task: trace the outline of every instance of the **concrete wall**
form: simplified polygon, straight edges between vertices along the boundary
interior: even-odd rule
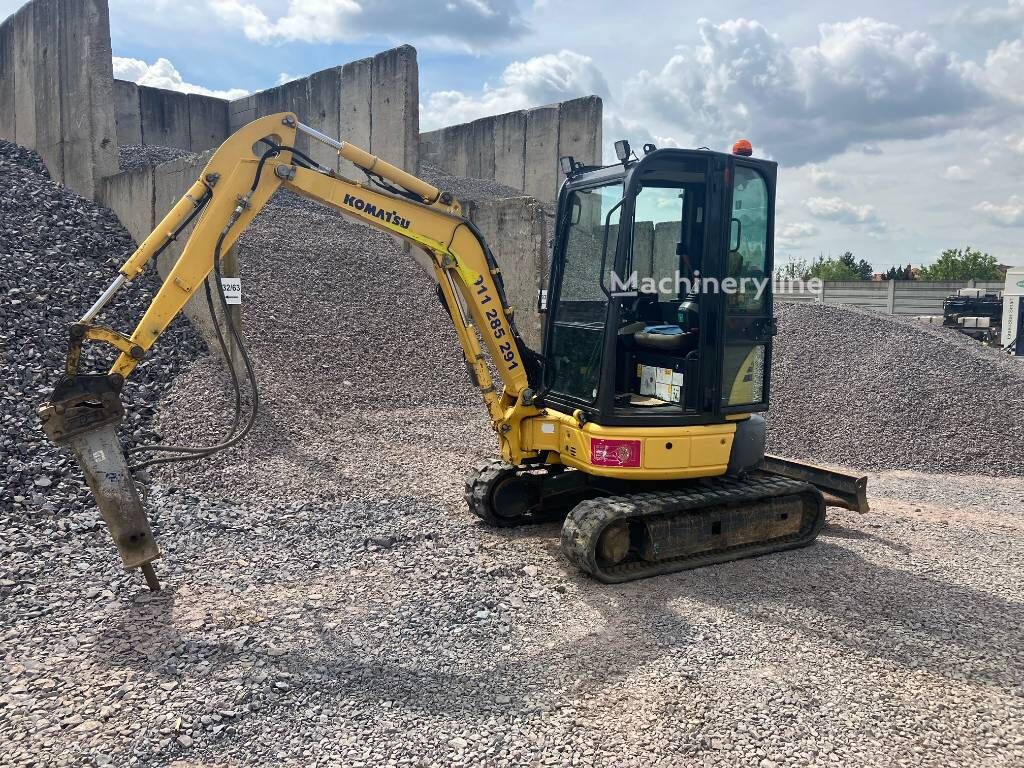
[[[571,155],[579,162],[590,165],[600,164],[602,149],[602,100],[595,95],[543,107],[478,119],[470,123],[451,126],[420,135],[420,159],[455,175],[493,179],[549,203],[555,201],[562,178],[558,165],[559,156]]]
[[[223,99],[137,85],[131,82],[115,80],[113,87],[118,143],[166,146],[199,152],[218,146],[229,136],[229,102]]]
[[[362,60],[318,72],[310,76],[233,101],[229,105],[229,126],[232,131],[259,117],[277,112],[294,111],[302,122],[330,136],[348,141],[401,167],[415,171],[418,166],[419,147],[418,114],[418,68],[415,48],[402,46]],[[344,172],[348,170],[341,165],[335,151],[322,143],[300,136],[296,145],[321,164]]]
[[[788,286],[781,290],[775,289],[775,299],[783,301],[816,301],[831,305],[849,305],[890,314],[919,315],[942,315],[942,300],[955,293],[958,288],[975,287],[996,291],[1003,289],[1003,283],[978,281],[958,282],[888,281],[875,282],[861,281],[829,281],[824,283],[821,291],[815,292]]]
[[[85,197],[93,198],[101,179],[119,170],[112,85],[113,79],[107,0],[32,0],[0,25],[0,136],[38,151],[52,177]]]

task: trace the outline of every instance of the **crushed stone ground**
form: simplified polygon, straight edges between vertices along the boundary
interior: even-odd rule
[[[137,573],[124,573],[88,501],[69,509],[60,495],[79,482],[69,471],[18,504],[4,504],[0,555],[0,766],[332,766],[429,765],[772,766],[805,765],[1010,766],[1024,763],[1024,583],[1024,479],[900,471],[871,474],[869,514],[832,510],[820,539],[811,548],[618,586],[599,585],[572,570],[558,553],[558,525],[492,531],[467,514],[461,496],[465,469],[494,451],[493,438],[428,279],[390,241],[303,201],[284,197],[241,242],[246,322],[266,407],[251,440],[209,464],[157,470],[147,498],[164,557],[156,566],[166,589],[149,594]],[[201,357],[174,377],[150,429],[171,440],[216,434],[230,401],[221,365]],[[35,439],[29,421],[9,421],[10,397],[3,412],[10,446]],[[7,353],[17,360],[45,343],[41,337]],[[7,392],[33,403],[41,383]],[[103,284],[115,267],[100,263],[95,280]],[[783,309],[783,331],[797,316]]]

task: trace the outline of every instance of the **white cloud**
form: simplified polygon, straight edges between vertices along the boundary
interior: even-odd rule
[[[307,75],[285,73],[287,72],[280,72],[277,78],[276,85],[283,85],[290,82],[304,78]]]
[[[793,222],[783,226],[778,234],[783,238],[790,240],[810,237],[816,235],[818,231],[817,227],[813,224],[809,222]]]
[[[499,84],[492,87],[485,84],[481,94],[469,94],[459,91],[436,91],[428,94],[421,108],[421,127],[428,129],[467,122],[477,118],[560,101],[587,95],[608,96],[608,86],[597,66],[591,58],[568,50],[563,50],[555,54],[548,54],[509,64],[502,73]]]
[[[213,11],[224,21],[241,29],[247,38],[262,43],[298,41],[327,44],[349,41],[373,34],[377,34],[479,48],[482,44],[519,38],[527,29],[516,0],[447,0],[443,3],[406,0],[289,0],[285,10],[272,18],[254,0],[210,0]]]
[[[916,138],[938,134],[965,123],[971,110],[989,103],[992,97],[975,66],[966,65],[925,34],[868,18],[819,26],[818,44],[803,48],[790,47],[758,21],[735,19],[717,25],[705,19],[697,22],[702,44],[680,50],[658,72],[641,72],[628,87],[637,105],[647,113],[691,127],[698,142],[725,142],[742,134],[787,164],[821,160],[859,143],[867,148],[883,139]]]
[[[181,74],[167,58],[158,58],[152,65],[140,59],[128,58],[113,56],[113,70],[115,78],[134,82],[140,85],[216,97],[226,99],[235,99],[247,95],[248,91],[241,89],[215,90],[185,82]]]
[[[840,189],[843,185],[842,179],[839,175],[816,164],[812,164],[810,168],[810,177],[813,185],[820,189],[827,190],[835,190]]]
[[[973,171],[966,169],[959,165],[954,164],[948,166],[943,173],[943,178],[954,181],[966,181],[972,179],[974,175]]]
[[[818,228],[812,223],[808,222],[790,222],[783,225],[776,230],[775,245],[786,248],[800,248],[800,241],[817,236],[819,232]]]
[[[985,82],[987,86],[994,94],[1020,102],[1024,102],[1024,93],[1020,85],[1024,76],[1024,41],[1018,38],[1011,41],[1003,41],[995,49],[988,52],[985,63]]]
[[[870,205],[855,205],[841,198],[837,197],[812,197],[804,201],[804,207],[814,216],[820,219],[850,226],[864,227],[866,229],[876,231],[884,229],[886,225],[878,216],[874,207]]]
[[[974,210],[996,225],[1008,227],[1024,226],[1024,198],[1017,195],[1011,195],[1005,205],[999,205],[986,200],[974,206]]]
[[[1010,150],[1012,152],[1018,155],[1024,155],[1024,135],[1018,136],[1011,135],[1006,137],[1006,143]]]
[[[976,9],[972,8],[963,8],[953,15],[954,24],[964,24],[981,27],[1001,27],[1024,23],[1024,0],[1008,0],[1007,5],[996,7],[988,6]]]

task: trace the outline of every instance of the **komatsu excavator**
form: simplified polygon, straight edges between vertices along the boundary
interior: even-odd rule
[[[213,310],[210,283],[226,311],[221,276],[221,259],[278,189],[288,189],[401,239],[426,255],[496,434],[501,458],[478,465],[466,478],[465,497],[471,512],[489,524],[507,527],[564,516],[560,545],[567,560],[602,582],[619,582],[808,545],[823,527],[826,503],[865,511],[867,479],[764,455],[774,327],[771,289],[776,163],[753,158],[748,141],[738,142],[731,153],[644,146],[642,158],[617,141],[617,164],[587,168],[568,156],[559,161],[566,177],[558,194],[555,239],[546,301],[543,349],[530,350],[517,331],[498,266],[482,236],[452,195],[354,146],[304,126],[293,113],[262,117],[240,129],[221,145],[192,187],[122,266],[119,275],[71,330],[66,370],[48,401],[38,409],[47,436],[75,453],[126,568],[141,568],[151,589],[160,588],[152,564],[159,551],[117,430],[124,413],[120,395],[124,383],[192,295],[204,290]],[[195,221],[195,227],[148,309],[130,336],[95,322],[106,303]],[[154,446],[173,455],[143,463],[202,458],[237,443],[251,427],[258,405],[251,363],[230,313],[222,311],[228,331],[240,346],[253,397],[247,424],[212,447]],[[367,177],[358,183],[320,165],[295,147],[299,134],[328,145]],[[111,344],[120,354],[106,375],[78,372],[82,343]]]

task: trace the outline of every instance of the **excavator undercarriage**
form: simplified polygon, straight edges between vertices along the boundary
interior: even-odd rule
[[[506,527],[562,521],[561,550],[568,560],[590,576],[607,583],[617,583],[803,547],[814,541],[824,524],[826,504],[866,513],[866,478],[768,455],[757,469],[744,475],[707,478],[692,481],[632,482],[596,477],[562,467],[516,467],[498,459],[481,462],[466,476],[465,499],[470,510],[488,525]]]

